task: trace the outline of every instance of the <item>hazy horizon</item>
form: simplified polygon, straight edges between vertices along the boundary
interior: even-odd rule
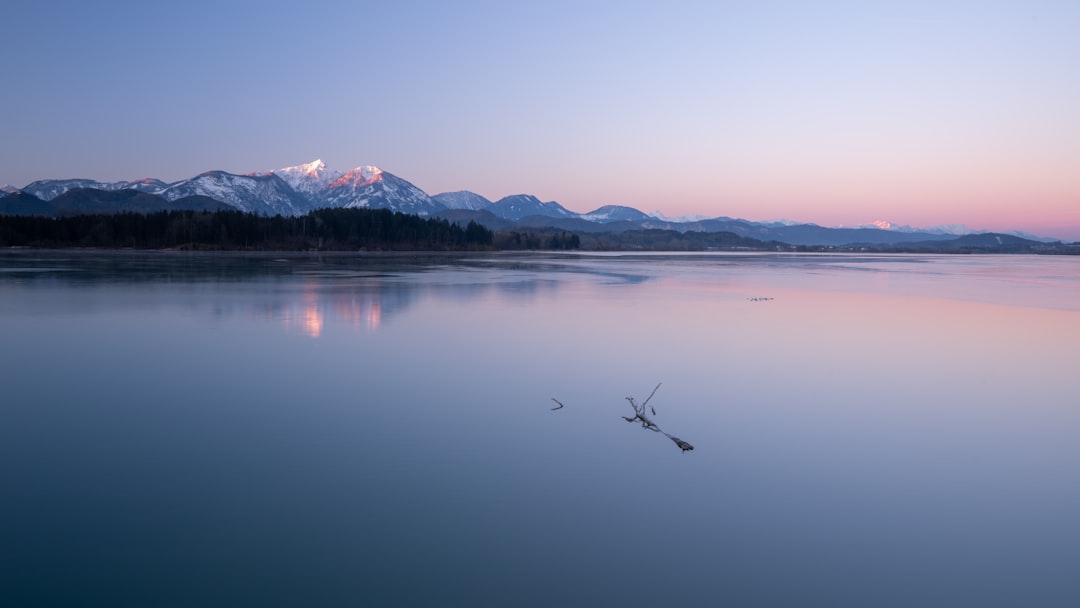
[[[370,163],[410,181],[430,194],[468,189],[492,200],[523,192],[582,213],[611,203],[674,216],[693,214],[851,226],[881,221],[918,227],[961,224],[973,230],[1015,231],[1072,241],[1080,239],[1080,124],[1074,108],[1080,107],[1080,4],[1047,1],[1030,3],[985,2],[911,3],[870,7],[854,2],[737,4],[678,2],[657,10],[651,3],[559,2],[533,7],[484,3],[332,3],[310,11],[288,4],[87,5],[64,2],[25,3],[9,8],[7,41],[17,52],[0,56],[0,68],[13,86],[5,100],[0,182],[19,188],[39,179],[88,178],[109,181],[155,178],[174,182],[212,169],[241,174],[305,163],[317,158],[340,170]]]

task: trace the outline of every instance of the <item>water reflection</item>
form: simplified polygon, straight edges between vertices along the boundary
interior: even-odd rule
[[[583,275],[602,281],[636,283],[649,279],[639,275],[618,273],[606,268],[578,264],[574,260],[485,256],[330,255],[281,257],[277,254],[179,254],[172,252],[8,252],[0,253],[0,286],[33,290],[81,288],[88,290],[80,302],[67,298],[45,298],[43,314],[94,310],[96,296],[105,285],[128,295],[120,298],[110,297],[109,309],[151,310],[178,306],[221,320],[237,315],[279,323],[288,331],[299,331],[315,339],[336,328],[374,332],[388,319],[427,299],[467,301],[488,298],[496,294],[524,305],[557,290],[567,281]]]
[[[13,560],[3,563],[12,605],[303,604],[334,605],[830,605],[1080,605],[1080,486],[1074,350],[1080,341],[1080,269],[1074,259],[1034,257],[687,255],[281,256],[1,252],[0,257],[0,463],[0,541]],[[647,404],[664,430],[693,443],[692,453],[626,423],[628,394],[644,398],[661,381],[664,385]],[[648,586],[627,582],[648,563]]]
[[[523,305],[554,296],[561,289],[580,284],[631,286],[677,278],[680,285],[764,301],[776,288],[863,293],[921,293],[940,298],[1072,310],[1080,309],[1080,273],[1073,259],[1026,256],[879,256],[683,254],[493,255],[361,255],[201,254],[166,252],[30,252],[0,251],[0,287],[33,289],[82,287],[90,290],[85,301],[48,298],[40,303],[48,313],[95,309],[94,293],[106,285],[128,286],[128,297],[109,300],[109,308],[207,307],[189,312],[223,318],[236,314],[279,322],[288,331],[299,331],[316,338],[336,329],[373,332],[385,322],[425,299],[475,301],[497,297]]]
[[[313,284],[307,283],[304,288],[302,315],[289,314],[297,312],[293,309],[286,313],[284,318],[286,327],[299,324],[307,334],[314,338],[318,338],[322,331],[324,321],[323,314],[320,309],[318,295]]]
[[[288,332],[299,331],[313,338],[320,338],[327,326],[327,317],[333,321],[335,328],[339,325],[352,331],[371,332],[378,329],[382,321],[384,295],[401,294],[387,288],[378,280],[371,280],[346,291],[340,289],[324,290],[316,283],[305,283],[297,300],[283,299],[278,306],[270,304],[270,309],[261,318],[271,321],[280,321]],[[406,308],[410,299],[397,309]]]

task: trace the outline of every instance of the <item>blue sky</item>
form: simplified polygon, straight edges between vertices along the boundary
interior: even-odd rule
[[[583,212],[604,204],[624,204],[670,214],[697,213],[763,220],[781,217],[830,225],[854,225],[879,220],[916,225],[965,224],[973,228],[1027,230],[1035,234],[1080,239],[1080,2],[755,2],[554,2],[525,6],[504,2],[188,3],[183,4],[36,2],[6,8],[0,68],[7,86],[0,108],[0,182],[21,186],[39,178],[182,179],[213,168],[242,173],[322,160],[338,169],[373,163],[433,193],[468,188],[492,199],[524,191]]]

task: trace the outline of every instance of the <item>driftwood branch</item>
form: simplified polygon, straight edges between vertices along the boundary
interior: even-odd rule
[[[694,449],[693,445],[692,445],[687,442],[667,433],[662,433],[667,437],[673,441],[683,452],[690,451]]]
[[[647,406],[661,385],[659,382],[654,388],[645,401],[638,405],[633,396],[626,397],[635,414],[631,417],[625,416],[620,417],[630,423],[641,422],[642,428],[662,434],[671,440],[684,452],[693,450],[694,446],[687,442],[662,430],[653,420],[646,415]],[[550,399],[558,405],[550,409],[554,411],[565,407],[563,403],[557,399],[553,398]],[[657,414],[654,407],[648,407],[648,411],[654,416]]]
[[[634,416],[630,417],[622,416],[623,419],[629,422],[633,422],[640,421],[643,428],[663,434],[674,442],[684,452],[691,451],[695,448],[688,442],[662,431],[659,426],[646,415],[646,406],[655,394],[661,384],[659,382],[645,401],[639,406],[631,396],[625,397],[634,411]],[[652,414],[656,415],[655,408],[649,408]]]

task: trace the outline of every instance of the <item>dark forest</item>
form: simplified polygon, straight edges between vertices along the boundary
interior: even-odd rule
[[[484,250],[493,248],[493,232],[473,221],[464,227],[441,219],[431,219],[380,209],[321,209],[299,217],[269,216],[237,211],[163,211],[147,214],[131,213],[83,215],[55,218],[35,216],[0,216],[0,246],[17,246],[47,248],[78,247],[101,248],[234,250],[317,250],[340,251],[365,250],[423,251]]]

